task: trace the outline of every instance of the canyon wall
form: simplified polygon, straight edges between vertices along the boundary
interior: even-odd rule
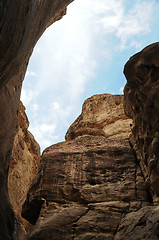
[[[152,205],[152,198],[135,154],[129,142],[129,137],[131,130],[132,120],[127,117],[124,112],[123,101],[124,97],[120,95],[101,94],[93,96],[85,101],[81,114],[68,130],[65,142],[56,144],[44,150],[41,160],[38,174],[36,175],[30,188],[25,202],[23,206],[22,216],[28,220],[31,224],[35,225],[27,238],[29,240],[42,240],[46,239],[59,240],[68,240],[72,239],[77,240],[85,240],[94,239],[103,240],[150,239],[157,240],[159,236],[158,227],[159,215],[159,208]]]
[[[25,199],[30,186],[33,179],[37,172],[40,160],[40,147],[34,138],[32,134],[28,131],[29,123],[28,119],[25,112],[25,108],[21,101],[17,117],[18,119],[18,126],[16,134],[14,138],[13,146],[9,170],[8,185],[9,198],[15,214],[15,234],[14,232],[15,239],[22,239],[26,234],[30,228],[30,224],[21,217],[22,205]]]
[[[14,240],[14,219],[18,222],[16,231],[22,223],[22,232],[24,227],[30,226],[20,216],[22,202],[29,187],[29,191],[23,206],[22,214],[33,226],[27,237],[31,240],[42,239],[67,239],[82,240],[96,239],[100,240],[105,239],[124,240],[128,238],[132,240],[141,239],[159,239],[159,156],[159,132],[158,99],[159,53],[159,43],[152,44],[133,56],[127,63],[124,70],[127,81],[124,92],[124,106],[127,118],[124,114],[122,103],[122,96],[100,95],[94,96],[87,100],[84,104],[82,113],[69,129],[66,135],[66,141],[47,148],[44,152],[38,169],[38,149],[37,145],[32,149],[33,138],[25,129],[25,124],[19,128],[17,116],[19,111],[20,96],[22,84],[30,56],[37,41],[48,26],[63,17],[66,12],[66,7],[73,0],[37,0],[33,1],[17,0],[1,0],[0,5],[0,94],[1,98],[0,113],[0,239],[7,240]],[[16,214],[15,218],[8,196],[8,184],[11,202]],[[26,172],[26,161],[30,161],[34,164],[27,168],[29,173]],[[24,233],[17,233],[15,237],[22,240]],[[17,188],[13,192],[13,181],[17,182]],[[18,186],[23,181],[24,193]],[[35,173],[36,175],[30,187],[30,182]],[[130,124],[132,129],[129,143]],[[21,170],[21,162],[25,163]],[[12,158],[12,162],[9,170],[9,165]],[[8,170],[10,174],[8,183]],[[24,183],[22,178],[26,177]]]
[[[123,105],[123,96],[113,96],[108,94],[96,95],[86,100],[83,106],[81,115],[76,120],[70,127],[66,134],[66,142],[60,143],[47,148],[43,153],[38,174],[36,175],[30,188],[22,210],[22,214],[31,224],[35,225],[32,231],[28,236],[27,240],[42,240],[46,237],[54,240],[75,239],[123,240],[128,239],[134,240],[138,239],[155,240],[159,239],[159,234],[158,177],[159,134],[158,127],[158,61],[159,43],[155,43],[147,47],[132,57],[125,65],[124,72],[127,79],[127,83],[124,90],[124,108]]]
[[[17,113],[19,109],[19,105],[21,88],[22,83],[30,56],[37,41],[47,27],[55,21],[60,19],[66,12],[66,6],[73,1],[69,0],[48,0],[44,1],[38,0],[33,1],[19,0],[2,0],[0,3],[0,73],[0,94],[1,98],[0,111],[0,181],[0,239],[9,240],[13,239],[14,223],[14,218],[12,209],[8,198],[7,181],[9,165],[12,150],[13,140],[16,132],[17,124]]]
[[[148,185],[151,193],[154,204],[158,205],[159,201],[159,103],[159,43],[154,43],[144,49],[140,52],[136,54],[126,63],[124,71],[127,81],[124,92],[125,98],[125,111],[127,115],[133,119],[134,127],[133,125],[132,134],[130,140],[134,150],[136,153],[138,162],[142,171],[146,184]]]

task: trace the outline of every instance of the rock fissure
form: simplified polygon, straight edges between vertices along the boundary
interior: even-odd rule
[[[134,175],[135,183],[135,189],[136,199],[138,199],[137,186],[137,163],[135,167],[135,173],[134,171],[135,177]]]
[[[143,172],[142,171],[142,167],[141,169],[139,158],[137,158],[138,149],[135,148],[135,150],[133,147],[130,141],[129,143],[134,153],[136,166],[135,171],[135,185],[136,193],[137,195],[136,181],[137,167],[139,168],[140,172],[145,183],[147,195],[149,197],[147,198],[149,203],[152,204],[153,204],[153,200],[152,195],[150,191],[150,189],[148,185],[148,181],[147,183]]]
[[[114,233],[113,238],[112,240],[115,240],[115,237],[118,231],[120,225],[123,218],[124,214],[122,214],[120,220]]]

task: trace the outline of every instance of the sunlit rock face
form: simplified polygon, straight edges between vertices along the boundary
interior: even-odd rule
[[[46,1],[38,0],[33,1],[19,0],[2,0],[0,3],[0,97],[1,95],[0,104],[0,239],[9,240],[13,239],[14,221],[13,212],[8,199],[7,180],[9,164],[11,155],[14,136],[16,131],[17,121],[17,112],[19,108],[20,95],[22,82],[24,77],[29,58],[36,43],[39,38],[47,27],[55,21],[60,19],[65,14],[67,5],[73,1],[69,0],[44,0]]]
[[[159,204],[159,103],[159,43],[155,43],[147,47],[129,59],[125,66],[124,72],[127,79],[127,83],[125,87],[125,110],[127,115],[133,119],[134,125],[132,130],[131,143],[136,153],[138,162],[146,182],[149,187],[154,203]]]
[[[48,148],[43,152],[41,161],[39,171],[34,179],[29,191],[25,202],[23,206],[22,216],[35,226],[27,239],[32,240],[39,240],[49,239],[64,240],[69,239],[80,240],[98,239],[103,240],[107,239],[114,240],[129,239],[136,240],[137,233],[140,232],[140,239],[158,239],[157,230],[151,230],[157,225],[159,208],[151,207],[151,197],[149,193],[134,152],[129,143],[130,121],[124,114],[123,109],[123,96],[113,96],[104,94],[91,97],[85,103],[80,117],[76,120],[68,131],[66,138],[69,136],[69,131],[75,133],[72,140],[56,144]],[[119,128],[117,127],[114,135],[115,126],[109,129],[109,136],[104,133],[103,129],[114,123],[116,127],[115,121],[126,121],[127,125],[121,123]],[[97,126],[102,126],[100,129],[101,134],[94,134]],[[78,128],[83,125],[86,129],[79,134]],[[153,225],[146,226],[151,219]],[[87,127],[91,125],[92,131]],[[147,237],[145,237],[145,231],[147,231]],[[75,136],[77,131],[79,136]],[[134,222],[132,217],[134,215]]]
[[[129,134],[130,134],[131,130],[130,126],[133,121],[125,115],[124,108],[123,104],[124,96],[120,95],[100,94],[102,95],[95,95],[89,98],[84,102],[81,115],[77,118],[75,122],[71,125],[66,134],[66,140],[71,140],[81,135],[95,135],[104,136],[108,139],[115,139],[120,137],[124,138],[128,138]]]
[[[8,182],[8,187],[10,202],[12,206],[15,213],[15,224],[16,228],[14,233],[15,239],[21,239],[25,236],[29,226],[27,222],[21,217],[21,211],[22,205],[25,199],[31,183],[34,176],[36,175],[40,159],[40,148],[38,144],[32,135],[28,130],[29,124],[27,117],[25,113],[25,108],[21,101],[18,114],[18,128],[14,140],[10,164]]]

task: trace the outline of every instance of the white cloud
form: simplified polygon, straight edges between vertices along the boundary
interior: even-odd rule
[[[22,102],[26,105],[25,106],[29,105],[30,103],[32,106],[32,100],[36,97],[38,97],[36,96],[40,93],[36,92],[38,91],[30,88],[22,88],[21,97]]]
[[[119,90],[119,93],[123,94],[124,88],[125,87],[121,87]]]
[[[52,114],[55,116],[53,117],[57,116],[57,114],[61,116],[63,118],[68,116],[72,110],[71,106],[69,106],[65,107],[64,103],[60,103],[60,102],[55,101],[51,103],[52,110],[51,108]]]
[[[120,39],[119,47],[122,49],[126,48],[128,40],[130,46],[140,46],[132,37],[150,30],[150,18],[152,11],[153,2],[141,1],[136,1],[134,8],[125,13],[125,0],[116,1],[118,0],[100,0],[100,2],[89,0],[74,1],[76,2],[71,3],[66,16],[61,20],[53,24],[53,26],[49,27],[36,46],[33,62],[37,64],[37,70],[28,72],[28,74],[35,74],[38,70],[38,80],[36,84],[36,88],[39,92],[43,92],[48,89],[52,89],[53,94],[56,96],[57,92],[61,92],[63,98],[69,96],[71,102],[78,101],[85,90],[87,83],[95,76],[98,65],[97,61],[103,56],[105,62],[110,61],[113,53],[117,46],[113,47],[111,42],[108,40],[111,33],[112,34]]]
[[[113,34],[117,36],[120,40],[121,42],[121,47],[120,45],[121,50],[122,50],[127,47],[127,45],[131,44],[132,45],[131,41],[134,42],[134,41],[133,37],[140,34],[149,32],[150,30],[150,26],[154,4],[154,1],[150,1],[150,2],[142,0],[137,0],[133,8],[129,9],[127,13],[125,7],[126,1],[119,1],[115,0],[109,1],[105,0],[101,0],[100,3],[98,1],[94,7],[96,13],[95,18],[98,30],[101,34],[101,29],[105,32],[103,33],[107,35],[109,34]]]
[[[61,140],[67,127],[71,124],[80,112],[82,103],[82,97],[87,88],[87,84],[96,77],[100,61],[104,63],[105,69],[113,59],[114,53],[120,49],[122,51],[129,47],[135,46],[136,48],[140,48],[142,44],[135,37],[148,32],[150,29],[151,18],[154,1],[138,0],[134,6],[126,10],[125,5],[129,1],[123,0],[99,0],[76,0],[69,6],[67,14],[63,19],[55,23],[47,29],[35,48],[26,77],[27,81],[31,78],[30,85],[22,89],[22,100],[32,115],[29,117],[31,124],[30,129],[42,146],[43,148],[56,141]],[[100,85],[100,76],[97,80]],[[119,91],[123,92],[123,86]],[[116,41],[114,46],[112,41]],[[104,85],[108,86],[107,81]]]
[[[32,77],[37,76],[37,73],[31,70],[32,71],[28,71],[27,69],[26,74],[26,76],[31,76]]]
[[[121,40],[121,46],[122,48],[126,47],[127,41],[130,40],[130,44],[132,44],[131,39],[132,37],[140,34],[149,32],[150,30],[150,19],[152,18],[152,14],[153,6],[154,2],[140,1],[136,1],[136,3],[133,9],[129,11],[125,16],[125,14],[123,15],[121,24],[117,31],[117,35]]]
[[[39,126],[39,131],[43,132],[48,134],[48,133],[52,134],[55,130],[55,125],[53,124],[49,125],[49,124],[44,123]]]
[[[33,112],[37,112],[39,109],[39,105],[35,103],[34,103],[30,106]]]
[[[107,2],[107,4],[106,5],[106,1],[102,1],[98,7],[98,3],[96,3],[96,12],[98,13],[98,17],[97,24],[100,26],[98,27],[103,27],[105,32],[107,33],[111,33],[117,29],[120,25],[121,24],[124,13],[124,8],[123,1],[119,1],[114,0]]]
[[[138,50],[141,50],[143,44],[141,40],[140,42],[136,40],[131,40],[130,45],[130,47],[134,47]]]
[[[36,124],[30,124],[29,131],[33,133],[34,133],[34,135],[38,143],[40,143],[42,150],[47,147],[53,143],[53,141],[57,141],[58,140],[58,136],[54,135],[55,131],[55,124],[40,123],[36,122]]]

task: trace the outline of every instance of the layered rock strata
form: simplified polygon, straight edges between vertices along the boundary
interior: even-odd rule
[[[151,200],[140,167],[137,163],[135,154],[129,143],[128,137],[130,132],[130,121],[124,114],[123,105],[123,96],[113,96],[105,94],[91,97],[84,104],[82,113],[68,131],[66,138],[71,135],[75,139],[54,145],[46,149],[43,153],[39,171],[32,184],[28,193],[27,198],[23,206],[23,216],[31,223],[35,225],[32,232],[28,237],[28,240],[41,240],[45,239],[68,240],[72,239],[77,240],[87,240],[91,239],[106,240],[119,240],[132,239],[136,240],[136,233],[140,239],[158,239],[157,225],[159,220],[158,213],[159,209],[155,207],[151,206]],[[99,121],[101,128],[97,135],[92,133],[88,127],[88,121],[93,121],[94,132],[99,129],[99,124],[96,124],[95,115]],[[116,128],[116,122],[120,121],[127,121],[126,129],[124,123],[122,128]],[[108,128],[110,123],[110,130],[113,134],[106,136],[103,129]],[[82,124],[86,127],[81,135],[77,134]],[[94,112],[98,105],[98,113]],[[116,129],[116,134],[114,134],[114,129]],[[111,126],[114,122],[114,128]],[[134,220],[131,219],[134,215]]]
[[[55,21],[60,19],[66,12],[66,6],[73,1],[71,0],[49,0],[43,1],[37,0],[33,1],[19,0],[2,0],[0,3],[0,94],[1,98],[0,111],[0,181],[0,239],[9,240],[13,239],[14,223],[14,219],[13,212],[8,199],[7,181],[9,164],[11,156],[12,148],[17,125],[17,112],[19,108],[20,96],[22,82],[25,74],[29,58],[37,41],[47,27]]]
[[[145,180],[150,190],[154,203],[158,205],[159,201],[159,103],[158,105],[159,99],[159,43],[155,43],[145,48],[140,52],[136,54],[126,63],[124,71],[127,81],[124,92],[125,96],[125,110],[127,115],[133,119],[134,125],[132,130],[131,143],[135,152]]]
[[[25,108],[21,101],[18,114],[18,127],[16,135],[14,139],[13,147],[12,151],[9,171],[8,184],[9,196],[11,204],[14,210],[16,219],[15,220],[16,225],[15,230],[15,235],[14,233],[16,239],[22,239],[22,230],[24,233],[26,236],[26,231],[28,227],[28,224],[21,216],[22,205],[25,199],[33,178],[37,172],[40,159],[40,147],[30,132],[28,131],[29,123],[28,119],[25,113]],[[21,226],[21,231],[19,230]],[[20,233],[20,237],[18,236]]]

